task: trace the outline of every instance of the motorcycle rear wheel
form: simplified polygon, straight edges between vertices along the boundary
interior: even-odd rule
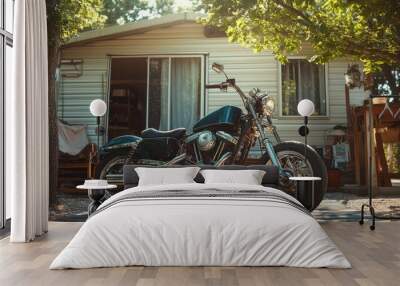
[[[152,160],[137,160],[127,159],[127,152],[121,151],[123,152],[116,152],[103,155],[99,163],[96,167],[96,178],[107,180],[109,183],[118,185],[121,189],[123,186],[123,166],[127,164],[134,164],[146,166],[157,166],[165,164],[165,162]]]
[[[96,168],[96,178],[106,180],[111,184],[116,184],[119,186],[123,184],[123,167],[125,163],[126,159],[126,154],[119,154],[111,153],[103,156],[100,161]]]
[[[328,181],[327,178],[327,170],[324,162],[318,153],[312,148],[309,145],[306,152],[307,162],[304,161],[304,154],[305,148],[304,143],[292,141],[278,143],[274,148],[281,163],[283,168],[290,171],[293,176],[311,176],[320,177],[322,181],[316,181],[314,187],[314,202],[310,201],[309,197],[305,198],[299,197],[299,200],[311,211],[318,207],[324,196],[327,190]],[[280,176],[280,186],[282,190],[294,196],[296,195],[296,182],[288,180],[286,176]],[[266,152],[263,157],[263,164],[272,164],[268,154]],[[307,190],[307,192],[311,194],[312,190]]]

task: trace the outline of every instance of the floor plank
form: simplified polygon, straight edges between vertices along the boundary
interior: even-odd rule
[[[89,286],[94,285],[176,286],[223,286],[247,286],[286,285],[313,286],[317,285],[376,286],[399,286],[398,274],[400,270],[400,222],[379,221],[375,232],[370,231],[367,225],[361,226],[353,222],[329,222],[321,224],[332,239],[345,254],[354,267],[348,270],[338,269],[314,269],[279,267],[132,267],[77,270],[65,270],[49,271],[48,267],[57,254],[63,249],[80,227],[82,223],[51,222],[49,233],[29,244],[10,244],[8,238],[0,239],[0,286],[14,286],[79,285]]]

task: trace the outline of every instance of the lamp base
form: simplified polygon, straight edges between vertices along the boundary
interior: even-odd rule
[[[314,181],[297,181],[297,199],[308,209],[313,209],[314,201],[313,203]]]

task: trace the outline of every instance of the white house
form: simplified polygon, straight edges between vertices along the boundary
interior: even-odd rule
[[[344,89],[344,77],[349,61],[339,60],[320,66],[310,63],[306,60],[310,53],[310,49],[305,48],[302,54],[289,57],[289,64],[281,65],[270,52],[254,53],[251,49],[229,42],[227,38],[207,33],[204,26],[196,21],[198,15],[185,13],[166,16],[160,18],[104,28],[100,30],[83,33],[62,47],[61,76],[59,80],[58,111],[59,118],[69,122],[89,124],[89,134],[94,140],[95,132],[95,120],[89,113],[89,103],[96,98],[103,98],[108,102],[110,111],[104,122],[108,127],[108,138],[121,134],[137,133],[146,127],[153,127],[165,129],[183,126],[190,127],[194,121],[224,105],[242,106],[240,97],[231,90],[224,92],[217,90],[205,90],[205,84],[223,82],[223,76],[215,73],[211,68],[213,61],[223,64],[227,73],[236,79],[240,87],[246,91],[256,87],[268,92],[275,98],[277,107],[275,112],[274,121],[283,140],[292,140],[298,138],[297,131],[301,123],[296,110],[297,102],[303,98],[311,98],[316,106],[316,112],[310,121],[310,144],[318,146],[324,145],[327,132],[337,125],[346,125],[346,111]],[[363,90],[354,89],[350,93],[351,104],[361,104],[364,98]]]

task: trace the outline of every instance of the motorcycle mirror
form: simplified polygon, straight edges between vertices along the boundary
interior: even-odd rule
[[[224,66],[221,64],[214,62],[212,65],[212,69],[217,73],[223,73],[224,71]]]

